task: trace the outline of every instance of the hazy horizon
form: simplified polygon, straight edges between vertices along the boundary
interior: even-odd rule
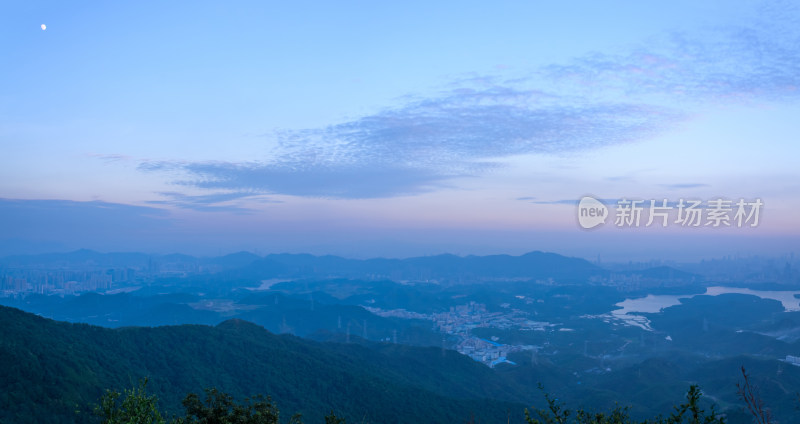
[[[220,250],[216,252],[196,253],[185,251],[165,250],[161,251],[126,249],[114,249],[110,250],[83,248],[52,247],[48,250],[22,249],[4,251],[0,249],[0,258],[22,256],[55,255],[65,255],[85,251],[103,255],[116,254],[141,254],[156,257],[175,255],[184,255],[201,259],[210,259],[243,253],[252,254],[262,258],[272,255],[309,255],[317,257],[332,256],[355,260],[383,259],[398,260],[451,255],[463,258],[473,257],[502,256],[518,257],[533,253],[557,254],[564,257],[582,259],[601,267],[605,265],[641,265],[652,264],[656,266],[673,264],[680,265],[688,265],[717,260],[786,260],[793,263],[794,259],[794,252],[779,254],[746,255],[737,253],[728,255],[680,258],[619,256],[621,257],[597,255],[593,257],[589,256],[574,255],[564,252],[542,249],[523,250],[510,252],[504,251],[488,252],[479,254],[471,253],[456,253],[444,251],[424,254],[414,254],[393,256],[376,254],[370,255],[335,254],[324,251],[317,252],[296,250],[281,250],[267,251],[259,249],[225,250]]]

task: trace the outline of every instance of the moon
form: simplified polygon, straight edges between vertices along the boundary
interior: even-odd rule
[[[41,24],[41,28],[43,31],[46,30],[46,26],[45,24]]]

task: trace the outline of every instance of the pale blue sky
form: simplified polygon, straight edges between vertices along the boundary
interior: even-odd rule
[[[800,154],[800,10],[790,2],[499,2],[405,2],[394,5],[368,2],[103,2],[76,3],[24,1],[0,5],[0,240],[8,245],[82,247],[110,250],[182,251],[205,254],[246,250],[401,256],[437,253],[519,253],[536,249],[583,256],[691,258],[727,254],[780,254],[800,249],[800,226],[795,222],[800,176],[796,162]],[[589,233],[576,226],[574,206],[562,202],[588,194],[604,198],[764,198],[765,212],[759,229],[624,230],[608,226]]]

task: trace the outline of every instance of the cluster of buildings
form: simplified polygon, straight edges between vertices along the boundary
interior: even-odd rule
[[[56,269],[47,270],[37,269],[0,269],[0,296],[13,296],[33,294],[54,295],[69,295],[81,292],[109,290],[114,282],[115,283],[133,280],[135,273],[132,269],[90,270],[78,270]]]
[[[488,327],[501,329],[520,328],[533,328],[538,327],[540,323],[532,322],[528,317],[528,313],[512,308],[506,303],[499,305],[506,311],[489,312],[483,304],[472,301],[467,304],[452,307],[446,312],[433,314],[431,318],[434,322],[435,328],[447,334],[462,334],[469,333],[472,329],[480,327]]]
[[[488,340],[472,336],[463,337],[455,347],[458,352],[487,365],[493,367],[501,363],[507,363],[515,365],[515,363],[507,359],[507,354],[513,350],[518,350],[515,346],[504,345],[495,341]]]
[[[496,338],[492,340],[478,337],[471,333],[473,329],[482,327],[504,329],[517,328],[535,331],[545,331],[557,325],[546,322],[531,321],[526,312],[511,308],[509,304],[500,305],[505,311],[488,312],[485,304],[477,303],[473,301],[466,304],[452,307],[446,312],[430,314],[423,314],[402,309],[392,310],[383,310],[372,307],[364,307],[369,311],[379,316],[409,319],[419,319],[433,321],[435,329],[456,339],[454,350],[488,366],[493,367],[501,363],[515,364],[506,357],[511,352],[525,350],[536,349],[536,346],[521,346],[498,343]],[[524,300],[524,296],[517,297]]]
[[[520,346],[506,345],[499,343],[495,340],[489,340],[477,337],[471,333],[472,328],[487,327],[502,329],[517,328],[526,328],[536,324],[530,321],[525,312],[510,308],[508,304],[499,305],[509,310],[494,312],[487,311],[485,304],[477,303],[472,301],[467,304],[451,307],[449,311],[432,315],[435,328],[442,332],[458,338],[455,348],[458,352],[487,365],[493,367],[501,363],[514,363],[507,359],[507,353],[525,348]]]
[[[792,365],[796,366],[800,366],[800,357],[797,356],[787,355],[784,361]]]

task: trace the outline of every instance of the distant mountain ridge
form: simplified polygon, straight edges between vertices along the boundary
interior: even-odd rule
[[[200,265],[218,265],[224,268],[232,268],[241,267],[263,258],[252,253],[243,251],[217,257],[198,257],[176,253],[164,255],[155,255],[138,252],[115,252],[103,253],[87,249],[81,249],[70,252],[15,255],[0,257],[0,266],[15,267],[23,267],[37,265],[63,266],[68,265],[120,267],[145,267],[150,266],[152,262],[193,264]]]
[[[102,253],[85,249],[72,252],[8,256],[0,258],[0,269],[62,269],[106,271],[112,269],[133,269],[141,276],[157,276],[162,274],[197,275],[215,275],[228,280],[245,281],[255,284],[260,281],[279,278],[292,279],[324,279],[339,278],[463,284],[504,280],[537,281],[549,283],[585,283],[590,280],[643,281],[659,287],[661,281],[699,282],[704,279],[699,275],[666,266],[647,268],[608,270],[581,258],[564,256],[556,253],[536,251],[517,256],[503,254],[482,256],[459,256],[448,254],[397,259],[381,258],[353,259],[330,255],[321,256],[284,253],[262,256],[243,251],[217,257],[197,257],[183,254],[153,255],[137,252],[120,252]]]
[[[161,255],[150,255],[143,253],[102,253],[84,249],[71,252],[30,255],[17,255],[0,258],[0,266],[11,267],[119,267],[148,268],[181,265],[185,269],[213,272],[229,272],[236,276],[244,278],[306,278],[313,277],[376,278],[400,280],[438,280],[443,279],[459,281],[518,278],[523,279],[555,279],[575,281],[607,273],[603,269],[583,259],[536,251],[521,255],[457,256],[449,254],[401,259],[374,258],[370,259],[350,259],[331,255],[317,256],[306,254],[271,254],[263,257],[247,252],[240,252],[218,257],[202,258],[179,254]]]

